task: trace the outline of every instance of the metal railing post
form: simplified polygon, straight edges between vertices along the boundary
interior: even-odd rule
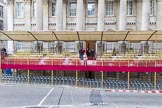
[[[27,79],[29,85],[30,83],[30,72],[28,68],[27,73]]]
[[[103,80],[104,78],[103,71],[101,71],[101,88],[105,88],[103,86]]]
[[[54,78],[53,80],[54,76],[54,71],[52,69],[51,76],[51,85],[55,84],[54,83]]]
[[[128,91],[130,88],[130,72],[128,72]]]
[[[103,82],[104,78],[103,71],[101,71],[101,88],[103,88]],[[102,61],[102,68],[103,66],[103,59]]]
[[[51,85],[55,84],[54,83],[54,71],[52,69],[51,74]],[[54,61],[52,57],[52,67],[54,65]]]
[[[78,85],[78,71],[76,69],[76,88]],[[77,58],[76,60],[76,67],[77,65]]]
[[[28,68],[27,73],[27,79],[29,85],[30,83],[30,70]],[[29,57],[28,55],[27,61],[28,67],[30,65],[29,62]]]
[[[156,72],[154,72],[154,90],[156,90],[156,86],[157,76]]]

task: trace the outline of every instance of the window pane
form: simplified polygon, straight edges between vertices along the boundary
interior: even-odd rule
[[[132,17],[133,13],[133,1],[132,0],[128,0],[127,3],[127,15],[131,15]]]
[[[0,17],[3,17],[3,6],[0,6]]]
[[[53,4],[52,2],[52,16],[56,16],[56,0]]]
[[[76,16],[76,2],[74,1],[72,2],[70,2],[70,16]]]
[[[94,16],[95,14],[95,3],[93,2],[88,2],[88,16]]]
[[[114,15],[114,1],[106,1],[106,15],[110,16]]]
[[[36,4],[37,3],[33,2],[33,17],[36,17]]]
[[[150,0],[150,16],[153,16],[154,14],[154,0]]]
[[[18,51],[23,50],[23,42],[17,42],[17,50],[20,50]]]
[[[17,18],[23,18],[23,13],[24,15],[23,10],[23,2],[17,2]]]

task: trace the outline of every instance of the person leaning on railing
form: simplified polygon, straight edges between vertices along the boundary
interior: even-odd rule
[[[48,54],[43,54],[43,56],[40,60],[38,64],[41,65],[45,65],[46,63],[47,58],[48,59],[46,55]]]
[[[5,58],[7,55],[7,53],[5,52],[7,52],[5,47],[4,46],[1,50],[1,64],[3,64],[5,60]],[[6,70],[2,69],[2,73],[6,72],[4,71]]]
[[[1,55],[3,55],[3,57],[7,56],[7,51],[5,47],[4,46],[1,50]]]

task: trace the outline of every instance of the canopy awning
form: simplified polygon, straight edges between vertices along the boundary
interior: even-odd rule
[[[118,41],[150,41],[162,41],[162,30],[156,31],[152,31],[152,30],[150,31],[0,31],[0,40],[4,40],[25,41],[111,41],[109,42]]]

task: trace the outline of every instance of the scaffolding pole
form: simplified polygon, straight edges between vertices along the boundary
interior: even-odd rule
[[[104,78],[103,71],[101,71],[101,88],[103,88],[103,82]],[[102,68],[103,66],[103,59],[102,61]]]
[[[76,69],[76,88],[78,85],[78,71]]]
[[[156,90],[156,86],[157,76],[156,72],[154,72],[154,90]]]
[[[27,73],[27,77],[28,81],[27,79],[29,85],[30,83],[30,72],[28,68]]]
[[[54,83],[54,71],[52,69],[51,76],[51,85],[55,84]]]
[[[101,71],[101,88],[103,88],[103,80],[104,78],[103,71]]]
[[[128,91],[130,88],[130,72],[128,72]]]
[[[54,70],[52,70],[51,75],[51,85],[55,84],[54,83]],[[52,61],[52,67],[54,63],[54,62],[53,58]]]
[[[76,88],[78,85],[78,71],[76,69]],[[76,67],[77,65],[77,58],[76,60]]]

